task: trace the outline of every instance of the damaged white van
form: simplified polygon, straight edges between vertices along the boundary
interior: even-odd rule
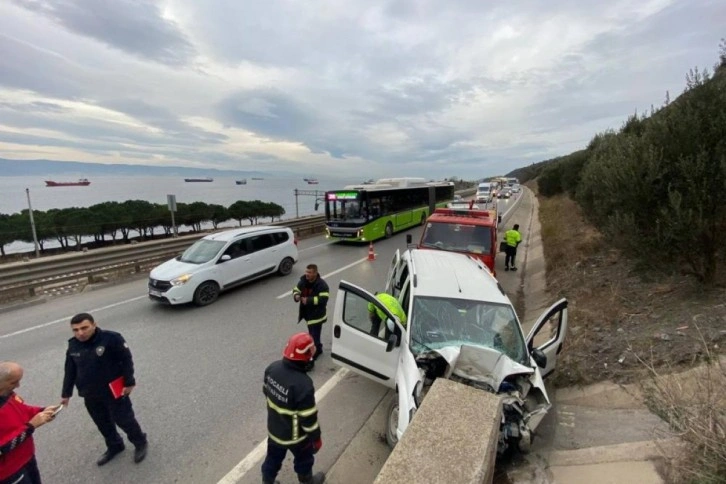
[[[503,410],[498,450],[501,454],[508,449],[528,452],[537,427],[551,406],[542,379],[554,370],[567,330],[567,299],[560,300],[542,314],[526,338],[523,333],[513,306],[498,282],[481,262],[463,254],[449,252],[411,249],[395,255],[386,282],[386,292],[397,297],[407,315],[408,322],[405,326],[385,308],[372,293],[345,281],[340,282],[335,307],[331,356],[337,363],[357,373],[396,390],[397,394],[388,410],[386,435],[389,445],[394,446],[402,436],[435,378],[447,378],[503,396]],[[388,319],[384,325],[369,320],[369,304],[377,307]]]

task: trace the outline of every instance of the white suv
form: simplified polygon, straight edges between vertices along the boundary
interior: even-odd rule
[[[408,322],[405,326],[385,308],[372,293],[345,281],[340,282],[335,307],[331,356],[337,363],[359,374],[396,390],[398,394],[388,410],[386,433],[388,443],[392,446],[400,439],[434,379],[444,377],[504,396],[504,409],[498,451],[503,452],[509,448],[525,452],[529,450],[533,433],[551,406],[542,379],[554,370],[567,330],[567,299],[560,300],[542,314],[526,339],[513,306],[500,285],[481,262],[466,255],[452,252],[411,249],[401,255],[397,250],[388,274],[385,291],[398,299],[407,315]],[[377,307],[389,318],[377,335],[369,317],[369,303]]]
[[[254,280],[276,272],[282,275],[290,274],[298,258],[297,241],[291,229],[286,227],[268,226],[255,226],[210,234],[197,241],[178,257],[163,263],[151,271],[148,286],[149,297],[153,300],[170,304],[194,303],[203,306],[216,301],[220,292],[234,286]]]

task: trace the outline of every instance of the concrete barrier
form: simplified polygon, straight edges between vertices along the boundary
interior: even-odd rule
[[[434,382],[409,426],[376,478],[375,484],[424,483],[487,483],[491,483],[494,475],[497,443],[500,429],[502,403],[500,396],[440,377]]]

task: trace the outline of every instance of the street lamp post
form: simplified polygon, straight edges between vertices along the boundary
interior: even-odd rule
[[[27,202],[28,200],[29,215],[34,243],[35,250],[35,254],[36,258],[39,258],[39,245],[37,237],[36,229],[34,221],[33,213],[30,196],[29,189],[30,188],[26,188]]]

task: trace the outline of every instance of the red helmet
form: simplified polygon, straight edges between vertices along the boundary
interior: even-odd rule
[[[311,361],[315,353],[316,349],[313,339],[309,333],[301,332],[295,334],[290,337],[283,352],[283,357],[289,360],[307,362]]]

